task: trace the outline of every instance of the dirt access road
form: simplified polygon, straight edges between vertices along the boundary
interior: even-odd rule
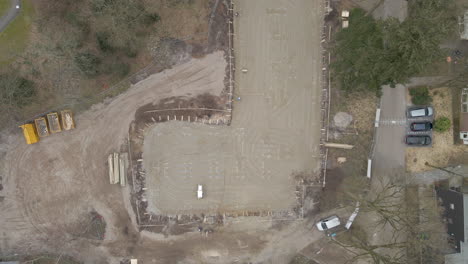
[[[20,12],[20,8],[16,8],[16,6],[17,6],[21,7],[20,0],[10,0],[10,7],[7,12],[4,16],[0,17],[0,32],[2,32],[9,24],[9,23],[13,21],[19,13]],[[3,0],[6,1],[8,0]]]
[[[225,226],[206,239],[196,231],[176,238],[165,239],[164,237],[136,231],[135,218],[129,204],[129,189],[109,184],[106,168],[106,157],[110,152],[119,150],[126,139],[129,126],[137,109],[145,104],[176,96],[193,96],[203,93],[219,95],[224,87],[225,61],[222,53],[218,52],[151,76],[137,84],[125,93],[78,116],[76,130],[51,136],[32,146],[25,145],[19,131],[2,137],[0,172],[3,186],[0,204],[0,255],[49,252],[74,256],[86,263],[117,263],[121,258],[136,257],[143,263],[231,263],[235,261],[248,262],[287,263],[291,256],[308,244],[321,237],[319,231],[311,230],[312,222],[302,221],[278,226],[268,221],[249,220]],[[234,124],[240,127],[266,127],[263,133],[270,133],[266,128],[273,128],[282,133],[271,135],[292,137],[281,144],[294,143],[299,149],[295,151],[299,161],[289,161],[300,170],[315,169],[319,162],[314,156],[319,139],[318,122],[319,111],[318,94],[320,90],[318,77],[321,71],[320,38],[323,5],[320,0],[284,1],[243,1],[235,1],[237,11],[241,14],[236,22],[239,30],[237,42],[237,66],[249,68],[249,73],[242,76],[239,70],[236,77],[238,94],[243,99],[234,106]],[[103,216],[108,225],[103,242],[82,237],[82,218],[94,210]],[[273,106],[273,113],[266,115],[265,111]]]
[[[216,52],[198,60],[194,60],[158,74],[153,75],[137,84],[125,93],[115,98],[110,102],[96,105],[90,110],[76,117],[77,128],[71,131],[55,134],[43,139],[35,145],[26,145],[19,131],[3,136],[1,172],[3,188],[0,195],[4,197],[0,204],[0,252],[4,254],[21,252],[64,251],[63,247],[72,247],[65,251],[80,250],[71,246],[81,240],[80,220],[93,209],[103,216],[107,223],[106,237],[105,241],[125,240],[132,229],[132,210],[130,206],[129,189],[110,184],[107,174],[106,157],[111,151],[118,151],[127,139],[129,124],[133,120],[136,109],[146,104],[170,97],[196,95],[202,93],[220,94],[224,86],[223,81],[226,63],[222,52]],[[82,257],[87,257],[77,252]]]
[[[150,211],[167,214],[187,214],[205,212],[278,211],[288,211],[297,206],[294,174],[317,175],[320,165],[319,149],[320,131],[320,75],[321,69],[320,38],[319,1],[300,2],[288,1],[236,1],[234,6],[239,15],[235,20],[236,33],[234,40],[237,67],[235,97],[241,97],[240,101],[235,100],[233,118],[230,127],[204,127],[199,124],[174,121],[156,125],[146,134],[143,152],[143,163],[146,173]],[[196,200],[197,184],[203,184],[205,191],[205,199]],[[241,72],[243,68],[248,69],[247,73]]]

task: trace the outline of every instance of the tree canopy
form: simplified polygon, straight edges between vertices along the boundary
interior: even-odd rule
[[[388,84],[392,85],[404,82],[410,77],[422,71],[425,67],[441,58],[443,54],[439,44],[454,31],[456,21],[453,0],[415,0],[410,2],[409,7],[410,11],[407,19],[401,23],[396,19],[391,18],[384,21],[376,20],[361,9],[355,9],[351,10],[349,21],[349,27],[340,31],[336,37],[336,45],[334,51],[336,58],[332,66],[339,81],[340,87],[346,91],[355,91],[370,90],[379,93],[382,85]]]

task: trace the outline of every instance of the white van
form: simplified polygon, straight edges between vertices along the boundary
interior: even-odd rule
[[[339,218],[335,215],[326,218],[318,222],[316,225],[318,229],[318,230],[323,231],[339,226],[341,224]]]

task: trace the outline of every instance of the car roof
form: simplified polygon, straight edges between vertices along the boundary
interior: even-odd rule
[[[330,219],[326,222],[326,224],[329,229],[337,226],[340,225],[340,221],[338,217],[334,216],[334,218]]]
[[[417,128],[421,127],[422,128],[426,128],[426,126],[430,123],[428,122],[420,122],[416,123],[413,123],[413,127]]]
[[[418,143],[423,141],[423,139],[425,143],[429,137],[429,139],[430,141],[430,137],[428,136],[420,136],[414,135],[410,135],[408,136],[407,137],[407,142],[413,143],[418,142]]]
[[[429,121],[418,121],[416,122],[412,122],[412,124],[428,124],[432,122]]]
[[[416,116],[414,115],[419,115],[423,116],[426,115],[426,109],[424,108],[416,108],[414,109],[410,109],[411,115]]]
[[[429,122],[417,122],[412,124],[415,126],[427,126],[425,125]]]

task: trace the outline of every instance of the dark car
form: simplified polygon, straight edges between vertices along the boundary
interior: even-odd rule
[[[415,122],[410,125],[411,132],[412,131],[428,131],[432,130],[433,126],[431,122]]]
[[[408,145],[421,146],[430,145],[431,143],[431,137],[429,136],[419,136],[411,135],[406,137],[406,144]]]

